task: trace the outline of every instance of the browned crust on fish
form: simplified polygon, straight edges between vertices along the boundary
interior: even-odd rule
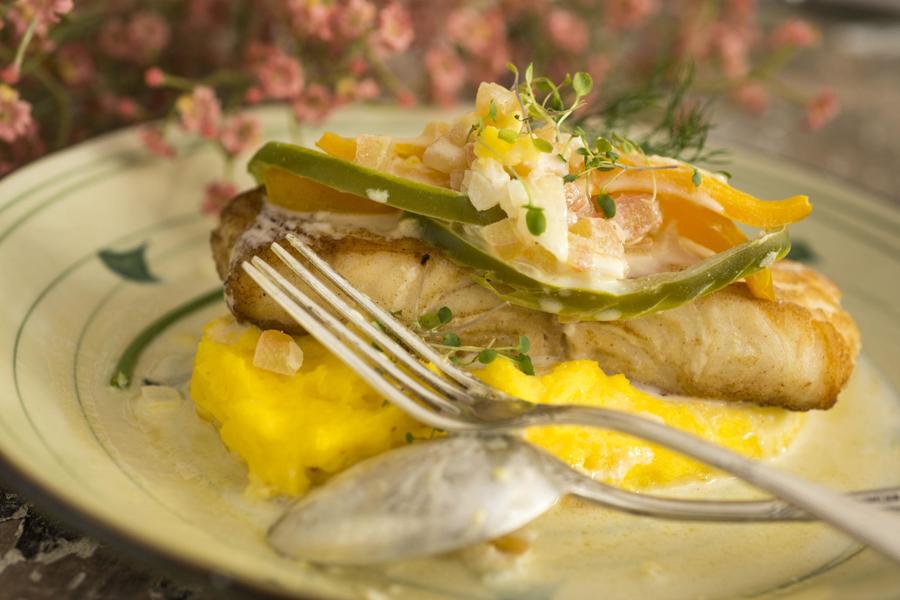
[[[438,250],[414,239],[385,240],[362,235],[333,240],[318,238],[311,242],[322,257],[381,305],[409,320],[447,304],[454,312],[454,329],[469,342],[479,345],[497,337],[498,343],[513,343],[519,334],[530,336],[533,358],[595,359],[608,373],[623,373],[631,379],[676,394],[752,402],[797,410],[826,409],[833,405],[853,371],[860,344],[859,333],[850,315],[840,307],[840,289],[826,277],[798,263],[783,261],[772,267],[777,301],[754,298],[742,282],[675,309],[633,319],[608,322],[560,323],[553,315],[506,305],[474,282],[469,271],[453,264]],[[236,243],[253,223],[262,206],[262,194],[255,190],[238,196],[223,211],[220,224],[211,237],[212,251],[234,315],[263,327],[295,332],[301,330],[237,265],[256,253],[288,275],[268,248]]]

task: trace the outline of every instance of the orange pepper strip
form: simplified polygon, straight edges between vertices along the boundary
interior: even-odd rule
[[[669,197],[658,197],[660,207],[666,221],[675,222],[680,234],[690,240],[715,252],[721,252],[746,241],[747,237],[730,219],[700,206]],[[753,296],[771,300],[775,299],[771,270],[766,268],[747,277],[746,282]]]
[[[702,192],[722,207],[724,215],[733,220],[750,226],[762,228],[775,228],[801,220],[810,214],[812,207],[807,196],[799,195],[780,200],[762,200],[743,192],[711,176],[703,176],[699,188],[692,183],[693,172],[690,167],[660,170],[655,171],[659,195],[666,194],[674,195],[686,201],[697,203],[696,194]],[[626,174],[615,181],[609,181],[619,170],[604,173],[600,182],[601,186],[604,179],[610,182],[607,189],[608,193],[619,192],[632,192],[653,193],[653,177],[647,172],[637,172]]]
[[[312,180],[289,172],[283,169],[272,167],[265,171],[263,180],[269,202],[287,209],[299,212],[308,212],[325,211],[341,213],[375,213],[380,214],[398,212],[396,208],[355,195],[341,192]]]

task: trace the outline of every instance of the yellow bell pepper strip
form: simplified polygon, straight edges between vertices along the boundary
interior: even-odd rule
[[[807,196],[797,195],[781,200],[762,200],[743,192],[709,175],[702,176],[699,187],[693,184],[693,167],[686,165],[682,168],[657,170],[652,173],[645,171],[631,171],[618,176],[619,169],[597,175],[598,190],[602,185],[606,193],[624,192],[653,193],[655,174],[657,198],[667,197],[708,207],[718,205],[725,217],[753,227],[772,229],[802,220],[810,214],[812,207]]]
[[[356,141],[353,139],[346,138],[330,132],[325,132],[316,143],[318,147],[328,154],[351,162],[354,160],[356,152]]]
[[[479,211],[473,207],[467,196],[450,189],[418,182],[371,169],[321,152],[282,142],[268,142],[249,161],[248,170],[260,184],[265,183],[268,169],[278,168],[342,192],[413,213],[450,221],[482,225],[492,223],[506,217],[504,211],[499,206],[486,211]]]
[[[700,206],[669,197],[658,198],[664,221],[670,223],[674,221],[680,235],[706,248],[718,253],[748,241],[747,236],[729,219]],[[766,268],[746,277],[746,282],[753,296],[771,300],[775,299],[771,270]]]
[[[679,271],[658,273],[638,278],[610,281],[603,288],[593,289],[561,288],[548,281],[543,281],[530,274],[526,274],[493,255],[478,237],[468,231],[466,226],[417,216],[424,240],[442,249],[449,258],[458,264],[475,269],[481,274],[480,283],[511,304],[559,315],[562,319],[587,321],[631,318],[673,308],[699,297],[709,294],[762,269],[765,265],[786,255],[791,247],[786,228],[770,231],[755,239],[733,247]]]
[[[397,212],[395,208],[356,195],[345,193],[307,178],[299,176],[277,167],[264,170],[263,177],[267,200],[273,204],[297,212],[309,212],[324,211],[344,213],[379,214]]]

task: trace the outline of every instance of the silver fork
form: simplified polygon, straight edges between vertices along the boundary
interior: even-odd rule
[[[618,509],[664,517],[709,520],[777,520],[815,516],[900,563],[900,519],[865,502],[897,501],[896,490],[872,491],[853,498],[773,468],[676,429],[630,413],[595,407],[532,404],[499,392],[449,362],[411,330],[344,279],[296,235],[289,234],[286,241],[319,273],[360,308],[352,307],[282,246],[275,242],[270,248],[292,273],[324,300],[325,304],[362,333],[362,337],[258,256],[242,264],[245,271],[296,321],[383,396],[422,423],[450,432],[516,430],[539,425],[586,425],[617,431],[657,443],[731,474],[785,501],[776,500],[749,502],[688,501],[647,497],[597,485],[585,474],[576,494]],[[433,364],[444,376],[431,371],[422,361]]]

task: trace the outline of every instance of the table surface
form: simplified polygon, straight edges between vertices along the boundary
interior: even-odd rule
[[[784,73],[784,78],[812,90],[827,84],[837,92],[843,108],[838,118],[823,131],[812,133],[803,129],[798,112],[777,106],[762,118],[749,116],[732,107],[720,107],[714,136],[724,142],[742,146],[840,176],[900,205],[900,66],[900,19],[874,14],[811,13],[803,15],[818,23],[825,35],[822,47],[806,53]],[[45,517],[19,495],[0,484],[0,596],[5,599],[69,598],[181,600],[220,597],[222,590],[205,582],[183,582],[128,559],[117,549],[106,546]]]

